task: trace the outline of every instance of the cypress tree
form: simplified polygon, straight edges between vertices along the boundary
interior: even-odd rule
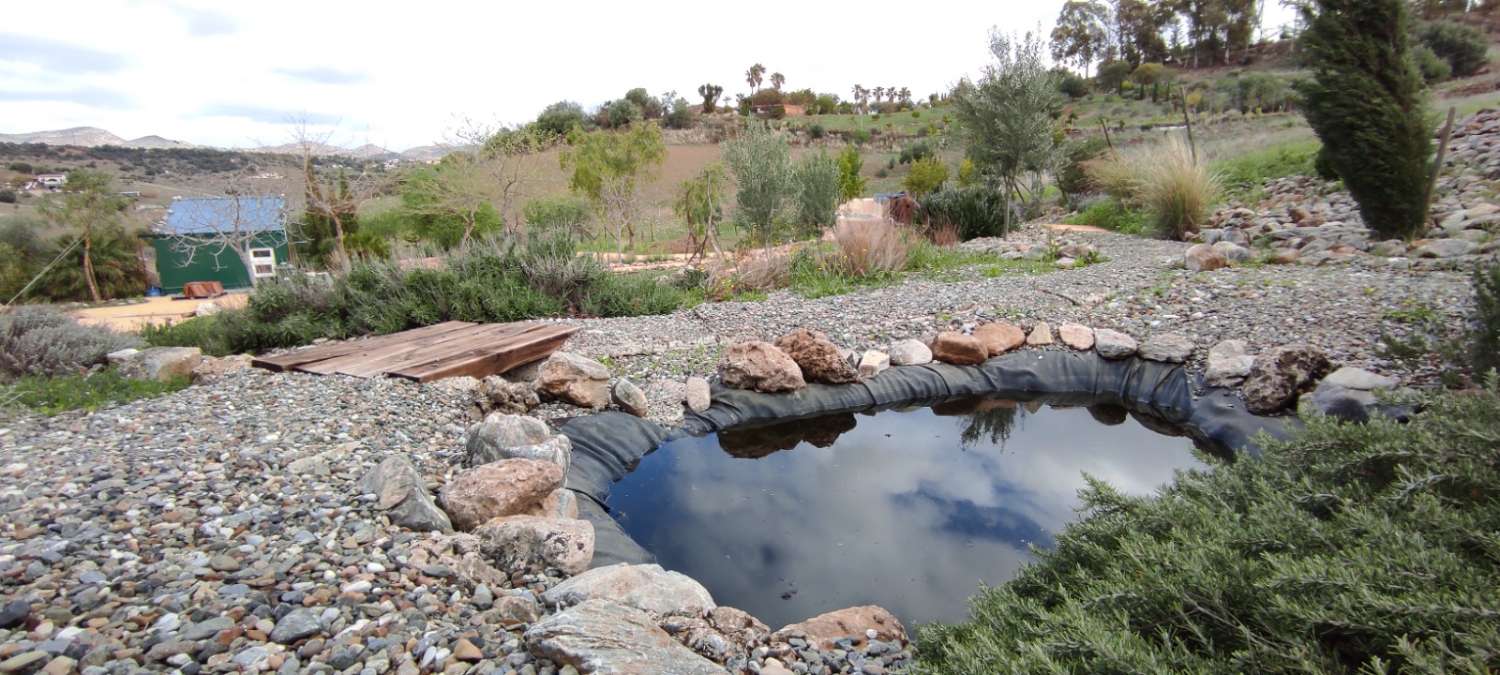
[[[1410,19],[1405,0],[1318,0],[1302,9],[1309,25],[1302,39],[1315,77],[1301,85],[1305,116],[1325,147],[1327,160],[1358,203],[1366,225],[1384,238],[1410,238],[1421,231],[1427,214],[1426,191],[1433,132],[1428,118],[1422,78],[1410,56]]]

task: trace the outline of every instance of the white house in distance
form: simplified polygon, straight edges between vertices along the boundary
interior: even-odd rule
[[[64,174],[40,174],[35,177],[35,183],[42,188],[52,190],[56,190],[61,188],[67,184],[67,176]]]

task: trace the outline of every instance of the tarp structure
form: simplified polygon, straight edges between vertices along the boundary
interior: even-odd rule
[[[624,413],[607,412],[571,420],[560,429],[573,443],[573,458],[565,485],[579,494],[580,516],[592,522],[596,535],[594,565],[654,562],[654,557],[626,534],[606,508],[610,487],[634,469],[642,458],[668,440],[815,416],[936,402],[962,397],[999,396],[1023,401],[1043,399],[1050,403],[1078,405],[1112,404],[1126,408],[1145,424],[1162,423],[1189,436],[1206,448],[1223,453],[1260,453],[1253,437],[1262,431],[1274,437],[1284,436],[1295,419],[1253,416],[1230,390],[1211,389],[1195,397],[1191,380],[1183,367],[1138,359],[1108,360],[1090,352],[1019,352],[990,360],[978,366],[964,367],[941,364],[893,368],[861,383],[835,386],[813,384],[795,393],[769,394],[715,387],[712,407],[700,414],[689,412],[680,427],[671,429]]]

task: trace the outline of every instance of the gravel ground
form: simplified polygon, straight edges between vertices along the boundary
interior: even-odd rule
[[[251,371],[225,375],[168,396],[98,411],[11,420],[0,431],[0,595],[0,671],[122,673],[144,668],[193,672],[244,669],[365,673],[432,671],[550,673],[561,670],[526,653],[504,613],[529,606],[554,579],[514,576],[480,584],[457,572],[465,553],[442,538],[395,529],[352,488],[363,473],[390,453],[407,453],[433,484],[444,480],[462,447],[463,427],[471,420],[469,393],[459,387]],[[669,316],[585,321],[569,348],[605,361],[615,373],[643,385],[663,422],[680,417],[680,383],[687,374],[711,374],[721,348],[738,339],[775,337],[800,325],[822,330],[845,347],[862,349],[993,318],[1078,322],[1125,331],[1139,338],[1170,330],[1191,336],[1200,360],[1218,339],[1244,338],[1256,349],[1303,341],[1323,347],[1335,361],[1400,375],[1410,384],[1431,381],[1435,367],[1401,370],[1378,346],[1380,334],[1410,327],[1387,313],[1397,307],[1455,327],[1472,304],[1469,283],[1461,273],[1399,271],[1382,266],[1246,267],[1196,274],[1173,268],[1186,245],[1113,235],[1070,233],[1058,239],[1095,244],[1109,261],[1078,270],[987,278],[976,270],[815,301],[778,292],[765,302],[710,304]],[[580,413],[551,403],[538,411],[551,419]],[[1038,242],[1048,235],[1032,228],[1017,237]]]

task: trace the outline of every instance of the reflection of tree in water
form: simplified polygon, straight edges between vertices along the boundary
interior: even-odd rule
[[[1020,407],[1015,400],[980,398],[965,398],[940,403],[932,407],[933,412],[940,416],[965,416],[960,436],[962,447],[969,448],[987,440],[991,444],[1003,446],[1012,433]]]
[[[820,449],[832,446],[842,434],[854,429],[857,423],[853,413],[842,413],[826,416],[788,421],[764,426],[726,430],[719,433],[718,438],[721,448],[729,455],[739,458],[761,458],[782,450],[791,450],[804,441]]]

